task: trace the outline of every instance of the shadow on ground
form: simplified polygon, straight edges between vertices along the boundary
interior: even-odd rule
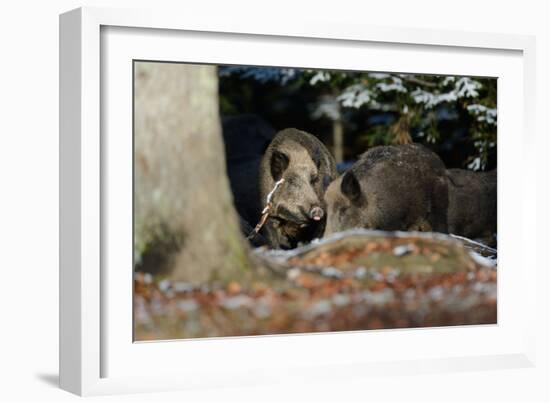
[[[57,374],[36,374],[36,377],[40,380],[49,385],[55,387],[59,387],[59,375]]]

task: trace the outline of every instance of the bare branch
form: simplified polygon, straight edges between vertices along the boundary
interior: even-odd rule
[[[260,230],[268,219],[272,205],[271,200],[275,192],[281,184],[285,182],[284,178],[282,178],[275,183],[274,187],[267,196],[266,201],[266,205],[262,211],[262,215],[258,223],[255,227],[253,231],[247,236],[247,239],[250,239],[260,232]]]
[[[423,80],[411,75],[412,76],[403,75],[399,75],[398,77],[407,82],[431,88],[436,88],[438,84],[434,83],[433,83]]]

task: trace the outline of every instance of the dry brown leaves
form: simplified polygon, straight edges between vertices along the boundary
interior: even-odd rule
[[[463,270],[444,270],[449,259],[458,259],[455,255],[439,245],[411,239],[392,240],[382,239],[364,243],[357,247],[340,247],[292,258],[289,263],[292,267],[287,274],[287,281],[274,283],[263,281],[245,285],[234,281],[226,285],[216,284],[194,286],[190,284],[155,280],[149,275],[136,273],[134,303],[135,333],[138,340],[251,335],[440,326],[496,323],[497,272],[495,267],[487,267],[461,256]],[[440,268],[426,271],[426,262]]]

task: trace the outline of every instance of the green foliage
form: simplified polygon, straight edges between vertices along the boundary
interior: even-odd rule
[[[359,151],[362,147],[382,144],[399,144],[413,141],[423,143],[433,148],[447,148],[460,147],[466,149],[459,163],[474,170],[483,170],[490,167],[490,160],[496,158],[497,100],[496,79],[492,78],[392,73],[372,73],[344,71],[331,71],[232,66],[220,68],[220,77],[237,77],[258,82],[262,87],[278,85],[295,91],[300,90],[314,94],[310,107],[310,118],[322,120],[341,120],[347,129],[346,133],[354,132],[354,145]],[[226,101],[222,93],[222,112],[231,112]],[[354,149],[351,155],[358,154]]]

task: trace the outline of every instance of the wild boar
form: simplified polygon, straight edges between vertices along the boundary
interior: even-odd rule
[[[387,230],[424,231],[447,232],[447,219],[448,193],[445,166],[437,155],[422,145],[415,144],[394,146],[381,146],[375,147],[362,154],[357,162],[339,178],[330,185],[325,194],[325,200],[327,208],[327,220],[325,235],[352,228],[361,228]]]
[[[274,189],[275,185],[281,178],[285,180],[272,195],[270,215],[261,232],[271,248],[277,248],[287,249],[296,247],[300,243],[304,243],[322,235],[326,218],[323,194],[330,183],[337,175],[334,159],[325,146],[312,134],[292,128],[281,130],[276,134],[266,151],[261,161],[259,174],[260,202],[264,204],[269,193]]]
[[[463,236],[472,239],[478,239],[490,246],[496,246],[495,236],[497,228],[497,171],[483,172],[476,172],[460,169],[447,169],[449,195],[448,222],[450,233]]]

